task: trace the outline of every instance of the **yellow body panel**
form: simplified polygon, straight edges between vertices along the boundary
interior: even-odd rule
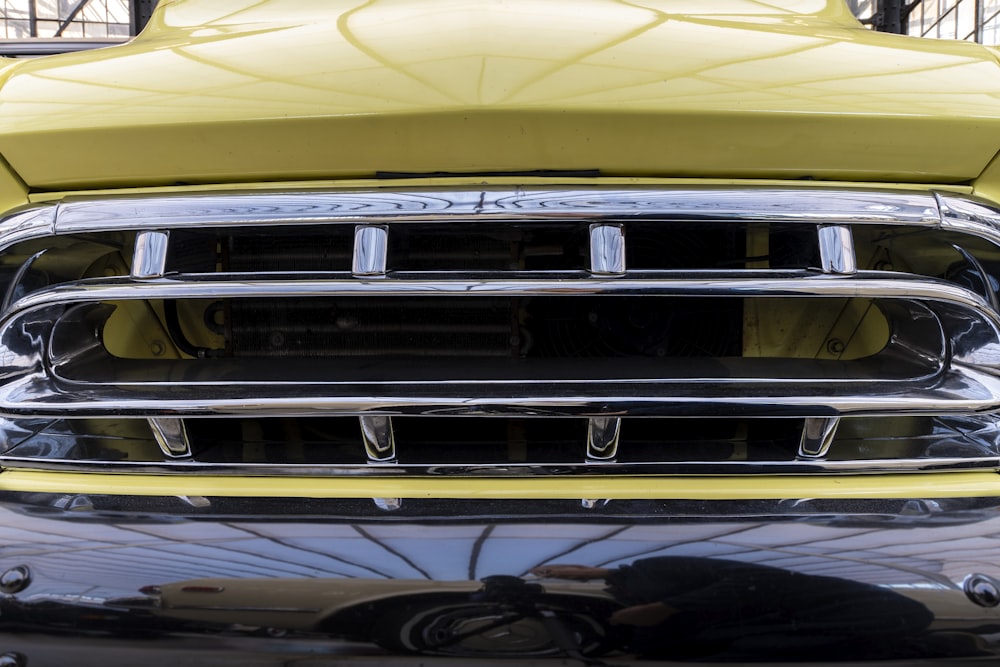
[[[948,498],[1000,496],[1000,477],[994,471],[879,475],[797,475],[779,476],[757,475],[727,476],[616,476],[524,478],[409,478],[341,477],[336,478],[103,474],[8,470],[0,474],[0,491],[151,496],[193,496],[330,498],[565,499],[680,499],[703,500],[803,499]]]
[[[500,3],[398,0],[225,3],[225,7],[183,1],[163,3],[149,29],[133,43],[100,51],[20,62],[0,92],[0,152],[34,190],[193,183],[372,177],[377,172],[457,173],[590,170],[613,176],[771,178],[962,183],[976,178],[1000,147],[1000,69],[992,52],[976,45],[876,35],[860,26],[839,2],[799,0],[776,8],[762,2],[734,1],[702,17],[698,2],[593,0],[569,3],[522,0]]]

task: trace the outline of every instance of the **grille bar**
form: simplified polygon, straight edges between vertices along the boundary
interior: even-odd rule
[[[1000,322],[984,298],[968,289],[944,281],[906,274],[882,272],[859,272],[851,276],[819,276],[799,271],[751,273],[730,272],[726,278],[709,272],[681,274],[670,272],[646,272],[617,279],[592,279],[573,274],[558,274],[552,277],[463,278],[456,274],[436,275],[395,273],[387,280],[339,279],[302,279],[240,280],[239,276],[215,275],[177,277],[139,282],[126,279],[89,279],[67,283],[33,293],[15,302],[7,311],[8,318],[39,308],[88,302],[163,299],[263,298],[303,298],[323,296],[466,296],[470,297],[604,295],[669,296],[758,296],[846,298],[855,297],[897,299],[946,303],[980,312],[979,319]]]
[[[942,426],[886,446],[897,454],[868,461],[860,444],[854,460],[840,460],[843,438],[863,441],[863,430],[843,434],[846,419],[963,419],[1000,411],[1000,316],[994,283],[1000,275],[1000,213],[986,202],[950,194],[880,190],[708,187],[679,189],[503,189],[246,193],[75,199],[32,207],[0,221],[0,278],[8,283],[0,325],[0,414],[29,446],[9,443],[3,466],[118,466],[122,469],[254,474],[643,474],[733,472],[877,472],[998,467],[996,425],[978,425],[972,446]],[[191,433],[191,418],[248,418],[296,421],[319,417],[352,421],[350,466],[335,457],[320,466],[254,463],[273,443],[234,466],[202,459],[204,442]],[[718,417],[801,420],[775,460],[714,460],[706,454],[729,446],[729,440],[705,441],[705,458],[694,452],[683,461],[630,459],[640,418],[712,419]],[[453,446],[457,461],[413,464],[414,423],[437,417],[506,420],[506,432],[486,436],[483,448],[505,441],[509,457],[500,463],[475,466],[477,452]],[[576,425],[555,439],[576,444],[543,464],[523,458],[534,442],[517,420],[550,419]],[[21,457],[20,451],[44,451],[49,437],[38,419],[86,425],[110,419],[119,426],[93,437],[83,425],[52,435],[50,454]],[[727,246],[718,264],[679,245],[667,261],[656,252],[708,229],[703,245]],[[819,338],[796,341],[766,339],[758,324],[776,318],[771,334],[791,328]],[[916,239],[946,235],[925,258]],[[697,324],[733,332],[729,339],[702,336]],[[97,462],[104,441],[126,459]],[[862,325],[867,346],[844,350]],[[839,313],[813,334],[809,319]],[[152,460],[129,459],[133,440]],[[422,437],[447,441],[446,428]],[[281,447],[303,448],[294,434]],[[331,452],[345,444],[331,435]],[[253,428],[239,437],[256,443]]]

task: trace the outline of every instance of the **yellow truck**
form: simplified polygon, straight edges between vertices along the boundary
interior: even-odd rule
[[[127,44],[0,64],[0,665],[372,665],[762,663],[766,662],[996,663],[1000,645],[1000,51],[978,45],[871,33],[837,0],[161,0],[147,29]]]

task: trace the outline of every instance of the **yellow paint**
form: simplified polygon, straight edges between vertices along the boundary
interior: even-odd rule
[[[20,62],[0,91],[0,152],[34,189],[80,189],[173,184],[365,178],[379,171],[478,173],[546,169],[595,169],[608,176],[820,179],[926,183],[966,183],[978,176],[1000,146],[1000,70],[991,52],[975,44],[885,36],[859,27],[839,1],[815,0],[775,3],[734,0],[722,3],[669,0],[509,0],[505,3],[459,0],[243,0],[221,3],[184,0],[163,4],[149,29],[131,43],[102,50]]]
[[[15,176],[1,156],[0,157],[0,212],[20,206],[28,202],[26,186]]]
[[[473,479],[375,478],[260,477],[116,474],[7,470],[0,473],[0,491],[158,496],[286,497],[291,498],[369,498],[373,497],[469,499],[660,499],[725,500],[824,498],[926,498],[983,497],[1000,495],[1000,475],[993,472],[924,473],[884,475],[710,476],[699,477],[619,476]]]

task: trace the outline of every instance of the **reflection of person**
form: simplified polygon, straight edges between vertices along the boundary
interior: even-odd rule
[[[924,631],[933,619],[932,613],[921,603],[882,587],[828,576],[809,575],[770,566],[719,559],[672,556],[643,559],[615,569],[556,564],[535,568],[532,572],[538,576],[583,581],[604,579],[611,594],[626,606],[612,614],[609,623],[637,627],[633,649],[640,653],[704,655],[732,648],[754,651],[754,647],[793,654],[798,650],[810,653],[842,650],[857,656],[877,647],[890,649],[889,644]]]

